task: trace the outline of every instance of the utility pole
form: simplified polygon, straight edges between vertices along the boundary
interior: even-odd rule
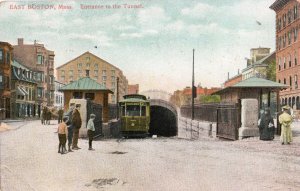
[[[117,115],[116,116],[118,120],[119,118],[119,77],[117,77],[117,93],[116,97],[117,95],[116,99],[117,105],[116,104],[117,108]]]
[[[194,93],[195,95],[194,90],[195,92],[194,87],[194,55],[195,49],[193,49],[193,59],[192,74],[192,117],[191,115],[192,119],[193,121],[194,119]]]

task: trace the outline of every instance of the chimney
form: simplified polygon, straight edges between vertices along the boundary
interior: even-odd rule
[[[89,70],[86,70],[86,77],[89,77]]]
[[[24,39],[22,38],[18,38],[18,45],[22,46],[23,44],[24,46]]]
[[[229,72],[228,71],[228,76],[227,74],[228,79],[226,80],[229,80]]]

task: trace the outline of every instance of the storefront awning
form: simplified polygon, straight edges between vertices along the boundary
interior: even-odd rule
[[[25,96],[26,95],[24,91],[19,87],[17,87],[17,92],[16,90],[17,94],[18,95]]]
[[[24,95],[29,95],[27,91],[26,92],[25,88],[21,87],[22,91],[26,94]]]

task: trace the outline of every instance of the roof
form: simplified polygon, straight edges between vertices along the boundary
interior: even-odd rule
[[[276,0],[269,8],[274,10],[274,11],[278,10],[283,7],[283,6],[289,2],[289,0]]]
[[[217,92],[216,92],[212,94],[217,94],[221,93],[230,89],[239,88],[262,88],[281,89],[285,89],[289,87],[288,85],[283,84],[279,83],[269,80],[268,80],[261,78],[253,77],[245,80],[243,80],[231,86],[225,88]]]
[[[89,91],[87,90],[100,91],[108,91],[109,93],[113,93],[112,91],[108,89],[104,86],[100,84],[94,80],[88,77],[83,77],[76,81],[70,83],[60,88],[60,91],[77,90],[84,90]]]
[[[251,64],[246,68],[241,71],[244,72],[251,68],[255,67],[264,66],[268,66],[268,65],[264,63],[264,62],[270,58],[274,57],[274,61],[276,58],[276,51],[273,51],[273,52],[269,54],[261,59],[257,61],[252,64]]]
[[[129,99],[125,99],[119,102],[125,103],[129,103],[128,102],[130,103],[135,102],[150,102],[147,100],[140,99],[134,98],[127,98]]]
[[[91,55],[104,62],[107,64],[111,65],[112,67],[116,68],[116,69],[121,71],[119,68],[113,65],[99,57],[93,54],[88,51],[75,58],[60,66],[55,69],[61,69],[59,68],[63,67],[68,64],[74,61],[84,55],[87,54]]]
[[[15,67],[27,70],[31,70],[30,69],[16,61],[17,60],[13,60],[12,65],[12,66],[16,66]]]
[[[13,60],[12,65],[12,79],[15,80],[15,79],[24,81],[33,83],[37,83],[34,72],[30,69],[21,64],[15,60]],[[25,72],[31,72],[30,74]]]

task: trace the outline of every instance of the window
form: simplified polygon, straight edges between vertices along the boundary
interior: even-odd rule
[[[292,76],[290,76],[290,88],[292,88]]]
[[[83,93],[81,92],[74,92],[73,94],[73,98],[78,99],[82,99],[83,97]]]
[[[87,62],[90,61],[90,57],[86,57],[86,60]]]
[[[284,84],[286,84],[286,79],[284,77]]]
[[[73,76],[73,70],[69,70],[69,75],[70,77]]]
[[[281,58],[279,58],[278,61],[278,69],[280,72],[281,68]]]
[[[291,67],[291,55],[289,55],[289,67]]]
[[[85,93],[85,99],[90,100],[94,100],[95,98],[95,93]]]
[[[64,76],[65,75],[65,71],[63,70],[61,70],[61,76]]]
[[[289,31],[288,34],[288,45],[292,44],[291,43],[291,31]]]
[[[38,98],[42,98],[43,96],[43,89],[41,88],[37,88],[37,96]]]
[[[292,15],[292,11],[290,9],[288,12],[288,23],[291,23]]]
[[[78,63],[77,65],[78,69],[81,69],[82,67],[82,63]]]
[[[37,74],[37,81],[42,82],[43,80],[43,73],[39,72]]]
[[[37,55],[37,64],[43,64],[43,56],[41,55]]]
[[[96,64],[98,63],[94,64],[94,69],[98,69],[98,64]]]
[[[279,78],[278,83],[281,83],[281,80]]]
[[[296,28],[294,28],[294,42],[298,41],[297,40],[298,34],[298,29]]]
[[[294,7],[294,20],[296,20],[298,16],[298,11],[297,13],[298,6],[296,4]]]
[[[283,17],[283,27],[287,26],[286,25],[286,14],[284,14]]]
[[[0,59],[1,63],[3,60],[3,56],[4,54],[3,49],[0,49]]]
[[[115,70],[111,70],[112,75],[114,76],[115,74]]]
[[[295,75],[294,78],[295,89],[298,89],[298,81],[297,83],[298,79],[297,75]]]
[[[11,61],[10,55],[9,51],[8,53],[7,51],[6,58],[6,63],[9,64],[10,64],[10,59]]]
[[[106,70],[102,70],[102,75],[105,76],[106,76]]]
[[[286,58],[284,56],[284,70],[286,67]]]
[[[294,58],[295,65],[297,65],[297,53],[295,51]]]
[[[94,70],[94,76],[98,76],[98,70]]]
[[[111,76],[111,80],[114,81],[115,81],[115,76]]]
[[[102,79],[102,81],[106,81],[107,77],[106,79],[106,76],[103,76]]]
[[[90,67],[90,63],[87,63],[86,66],[87,69],[91,68]]]

